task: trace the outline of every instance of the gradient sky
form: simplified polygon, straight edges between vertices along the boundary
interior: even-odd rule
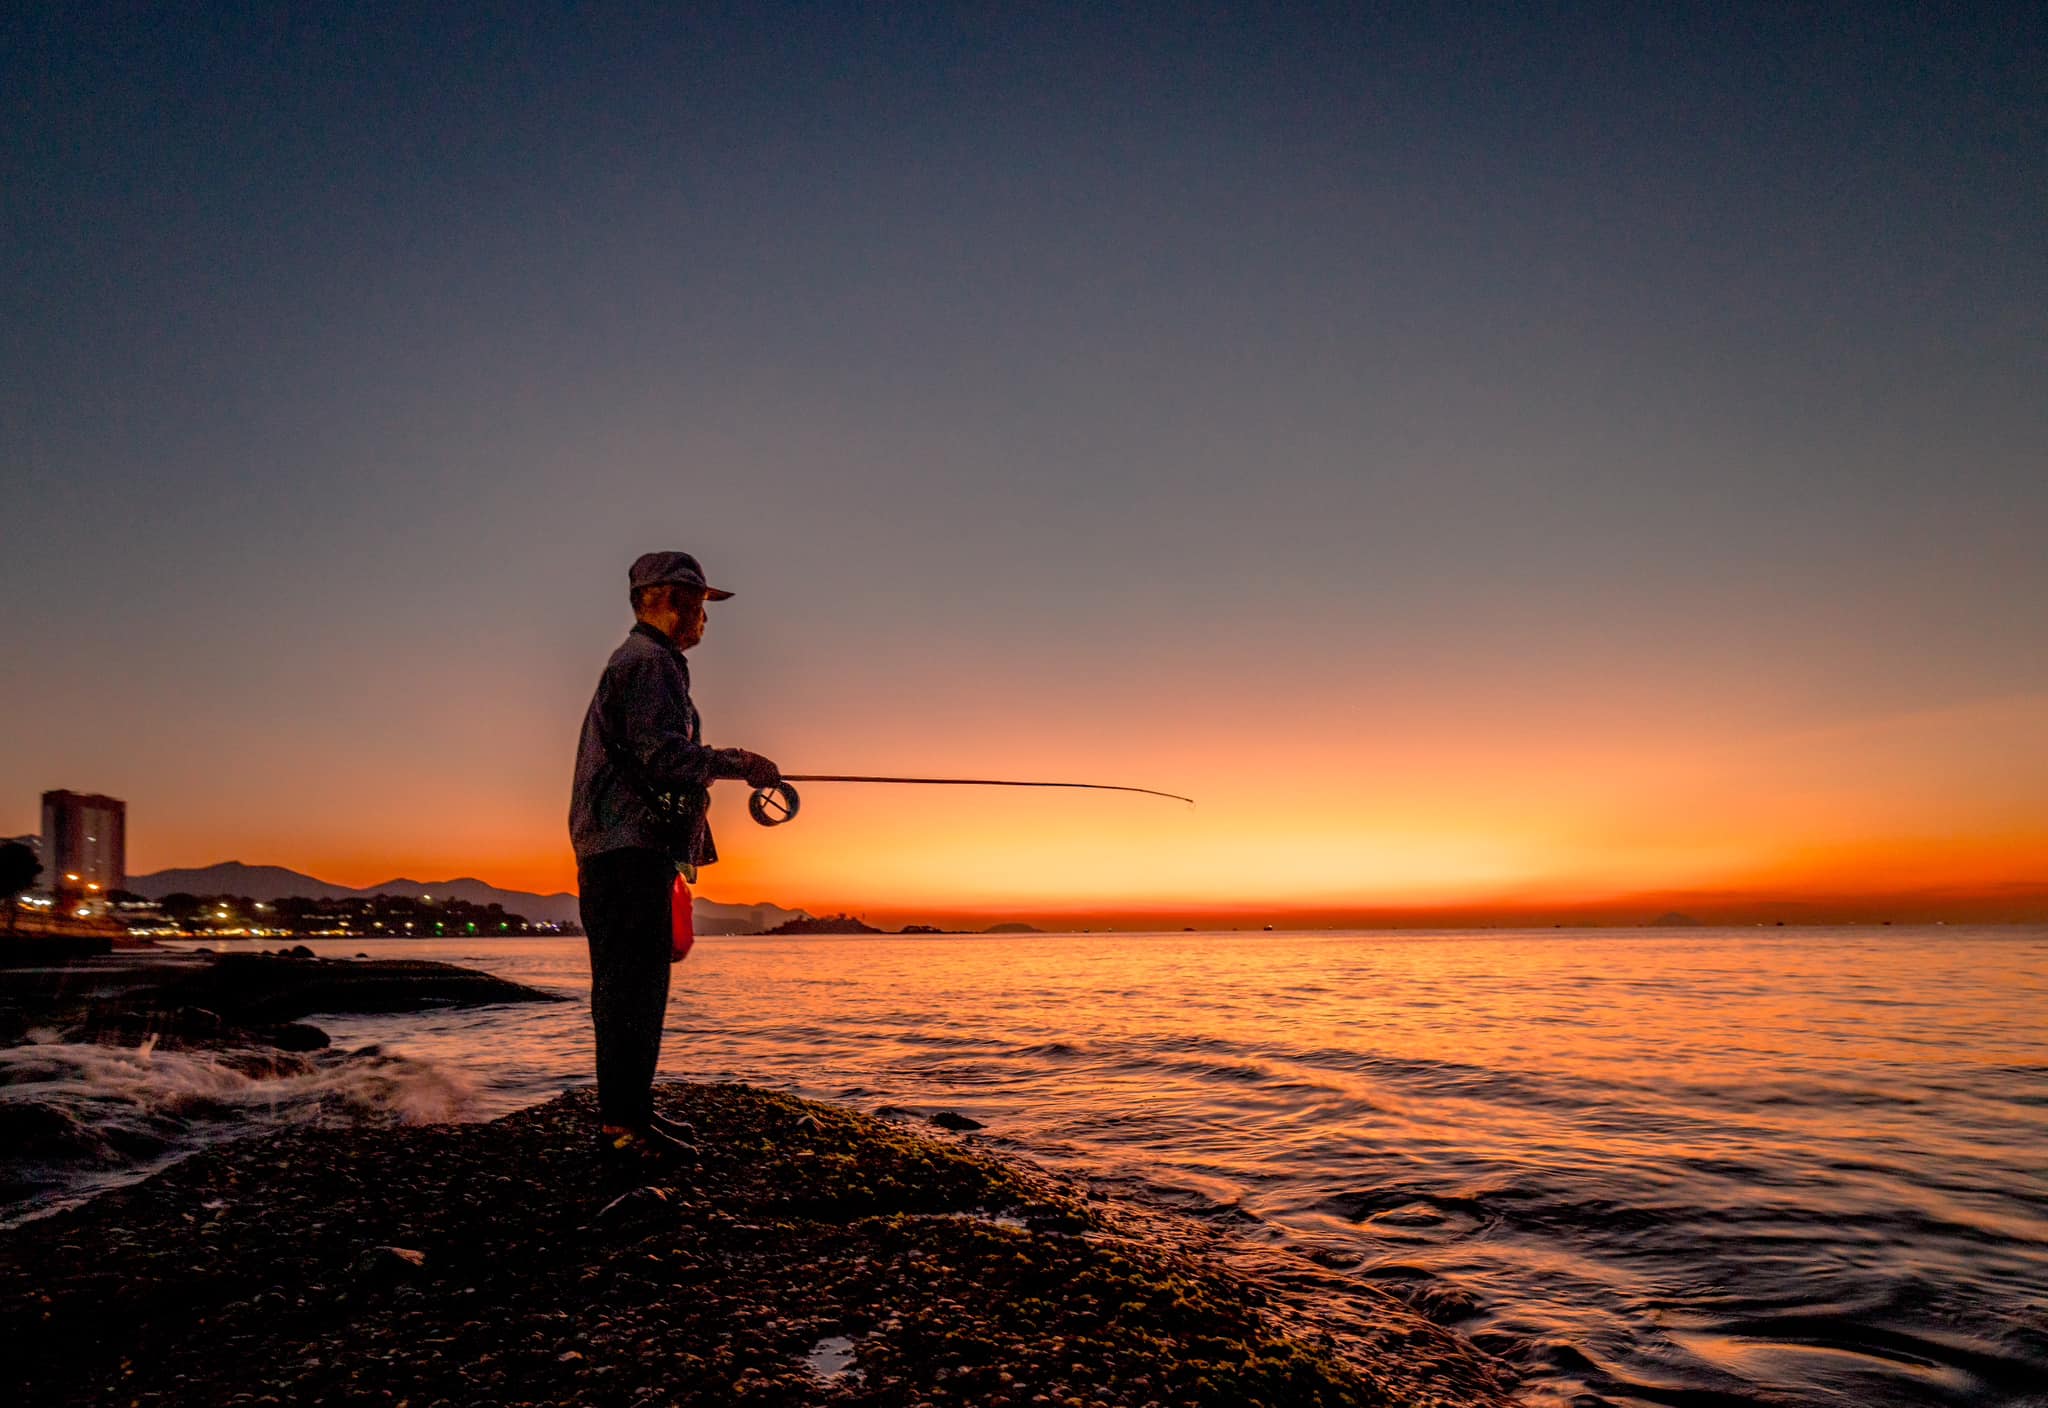
[[[711,741],[760,749],[791,770],[1009,774],[1138,783],[1197,795],[1200,807],[1076,794],[811,788],[798,824],[764,832],[727,796],[708,894],[894,915],[1167,913],[1233,906],[1327,912],[1679,892],[1958,893],[2048,883],[2048,16],[2037,7],[1432,7],[1422,16],[1179,4],[1148,7],[544,7],[512,20],[410,7],[12,7],[0,24],[0,452],[5,671],[0,833],[33,830],[44,787],[104,790],[129,800],[131,871],[243,858],[364,884],[398,873],[572,889],[565,820],[574,733],[597,671],[628,623],[623,569],[641,550],[683,546],[734,591],[693,660]]]

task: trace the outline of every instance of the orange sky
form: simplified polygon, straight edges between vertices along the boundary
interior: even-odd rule
[[[1331,923],[1644,918],[1673,907],[1711,917],[2034,917],[2048,870],[2048,699],[2029,694],[1804,725],[1739,689],[1685,700],[1504,678],[1500,692],[1458,690],[1459,705],[1438,706],[1428,690],[1370,686],[1240,697],[1233,709],[1173,707],[1201,695],[1197,680],[1130,676],[1046,702],[985,682],[912,691],[847,689],[837,710],[805,695],[752,692],[707,644],[697,670],[714,741],[749,741],[794,770],[914,771],[1122,782],[1187,791],[1199,806],[1112,794],[810,785],[797,823],[769,831],[746,819],[739,785],[722,786],[716,816],[724,859],[699,885],[705,896],[866,913],[873,922],[979,922],[1016,916],[1070,924]],[[547,891],[575,887],[563,830],[571,688],[562,685],[555,714],[540,695],[508,694],[495,705],[422,701],[439,726],[428,739],[365,732],[354,747],[306,757],[291,789],[272,788],[268,771],[293,745],[254,739],[218,768],[197,757],[153,791],[129,787],[132,871],[238,859],[283,864],[343,883],[475,875],[509,887]],[[60,779],[121,790],[113,778]],[[717,725],[751,716],[753,730]]]
[[[1197,796],[1197,809],[1126,796],[812,789],[796,825],[763,831],[726,795],[708,894],[913,920],[1008,915],[1491,915],[1806,904],[2005,913],[2048,877],[2048,397],[2042,396],[2040,143],[2015,140],[2039,104],[2002,25],[1820,26],[1798,64],[1748,25],[1541,31],[1535,50],[1458,19],[1175,26],[1133,43],[1121,6],[1080,37],[1035,21],[817,22],[793,45],[767,6],[650,30],[574,12],[469,53],[390,33],[211,34],[201,64],[175,24],[126,28],[112,69],[96,24],[56,16],[31,102],[9,111],[22,191],[0,385],[9,492],[0,509],[0,835],[36,828],[38,794],[60,786],[127,799],[133,871],[243,859],[353,882],[469,876],[546,891],[574,884],[565,823],[573,741],[595,677],[627,626],[626,569],[645,550],[686,549],[728,590],[692,663],[711,742],[756,748],[793,771],[995,775],[1131,783]]]

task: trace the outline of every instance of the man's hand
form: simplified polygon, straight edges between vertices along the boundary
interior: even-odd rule
[[[767,757],[742,749],[729,749],[738,776],[752,787],[759,788],[773,786],[781,780],[781,773],[776,764]]]

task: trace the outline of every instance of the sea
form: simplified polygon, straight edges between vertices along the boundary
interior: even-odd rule
[[[705,938],[676,972],[662,1062],[664,1079],[745,1081],[863,1108],[969,1115],[987,1142],[1213,1229],[1223,1254],[1315,1265],[1319,1297],[1398,1295],[1515,1367],[1524,1404],[1548,1405],[2048,1405],[2048,927],[1933,927]],[[590,1080],[587,962],[580,939],[406,942],[402,952],[471,965],[561,993],[563,1003],[379,1017],[314,1017],[338,1043],[308,1069],[279,1073],[202,1055],[43,1043],[0,1052],[0,1101],[33,1103],[102,1136],[103,1157],[69,1165],[4,1216],[18,1222],[135,1178],[193,1149],[286,1122],[363,1123],[489,1119]],[[313,942],[323,955],[393,954],[398,944]]]

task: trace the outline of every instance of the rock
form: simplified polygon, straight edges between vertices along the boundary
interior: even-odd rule
[[[387,1245],[370,1249],[359,1257],[354,1268],[357,1282],[376,1285],[414,1279],[425,1272],[426,1254],[415,1249]]]
[[[255,1029],[255,1034],[277,1049],[292,1052],[303,1052],[327,1049],[331,1043],[329,1035],[321,1028],[302,1022],[288,1022]]]
[[[982,1122],[950,1110],[937,1112],[929,1117],[929,1123],[940,1128],[955,1131],[965,1131],[978,1130],[985,1127]]]
[[[296,1020],[314,1012],[345,1014],[395,1013],[446,1007],[561,1000],[557,995],[477,971],[433,961],[409,958],[328,963],[230,953],[199,969],[182,971],[161,989],[154,1005],[203,1005],[231,1022],[255,1025]]]
[[[11,1157],[24,1159],[89,1158],[104,1156],[108,1150],[104,1139],[70,1111],[54,1103],[25,1099],[0,1100],[0,1141],[11,1150]]]
[[[96,956],[110,953],[114,947],[113,937],[99,935],[25,934],[17,933],[8,936],[4,944],[0,944],[0,966],[49,964]]]
[[[88,1012],[82,1021],[64,1030],[67,1041],[136,1046],[151,1041],[166,1049],[267,1047],[282,1051],[303,1052],[325,1049],[331,1041],[322,1029],[300,1022],[242,1024],[206,1007],[188,1005],[124,1010],[110,1004]]]
[[[675,1191],[667,1187],[644,1186],[633,1189],[611,1200],[592,1219],[591,1226],[612,1229],[627,1229],[643,1227],[667,1213]]]

